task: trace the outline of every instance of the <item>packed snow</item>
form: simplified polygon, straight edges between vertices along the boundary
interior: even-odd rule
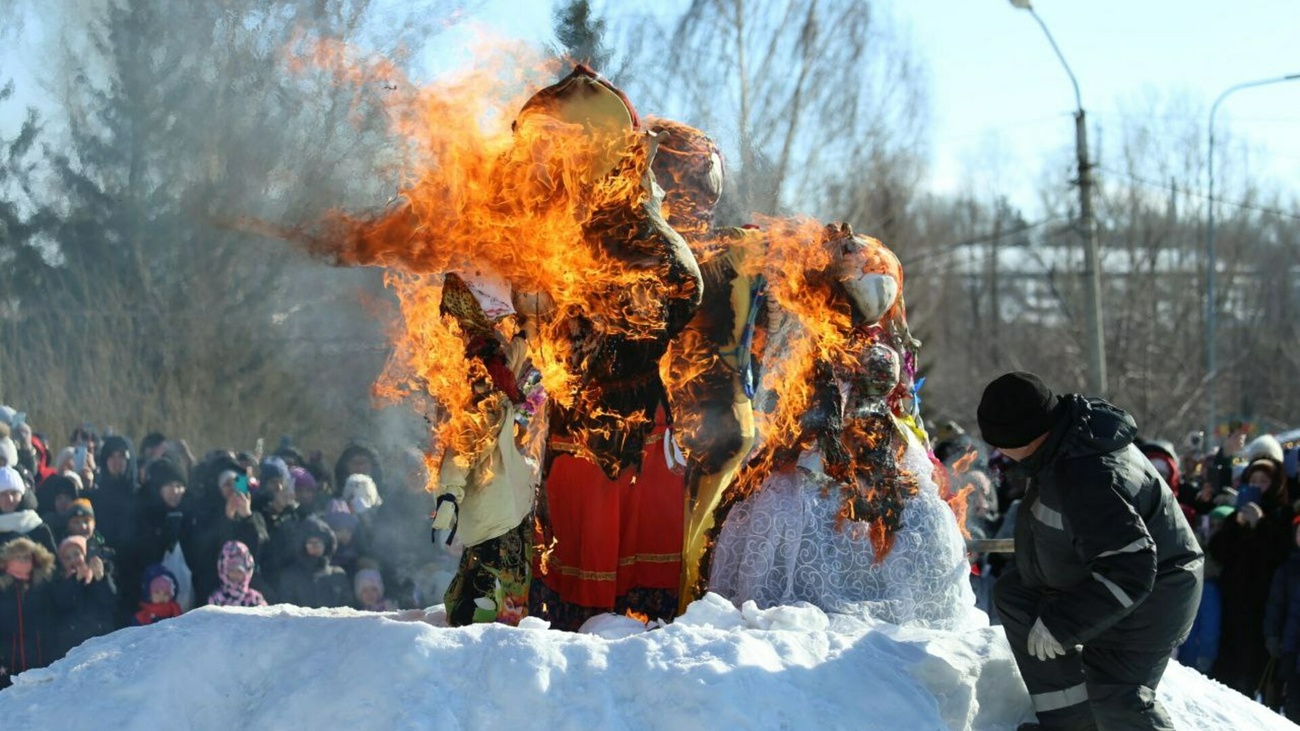
[[[518,628],[495,624],[448,629],[441,608],[379,614],[344,609],[312,610],[283,605],[260,608],[203,608],[152,626],[125,629],[87,642],[50,667],[23,673],[0,696],[0,728],[13,729],[111,728],[120,731],[168,729],[581,729],[966,729],[1001,731],[1033,718],[1030,704],[1002,632],[975,609],[958,630],[940,630],[894,625],[824,612],[807,604],[759,610],[751,603],[739,608],[711,593],[673,623],[648,630],[637,620],[610,615],[596,617],[577,634],[549,630],[544,622],[529,617]],[[1295,729],[1286,719],[1185,667],[1172,662],[1159,692],[1179,729]]]

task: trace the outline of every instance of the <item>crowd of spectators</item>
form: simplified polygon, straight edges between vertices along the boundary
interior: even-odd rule
[[[151,432],[136,447],[122,434],[100,434],[87,425],[74,430],[63,448],[28,424],[24,414],[9,406],[0,406],[0,688],[7,687],[13,674],[50,664],[87,639],[129,626],[152,624],[204,605],[249,606],[284,603],[307,607],[342,607],[378,612],[437,604],[458,560],[444,541],[431,541],[429,514],[434,505],[425,490],[428,473],[423,455],[415,448],[395,456],[395,479],[387,479],[379,453],[363,444],[348,445],[329,469],[318,452],[306,456],[285,439],[272,454],[215,450],[196,458],[183,440]]]
[[[1251,436],[1249,424],[1232,423],[1219,446],[1205,444],[1201,432],[1188,435],[1181,449],[1165,439],[1144,439],[1136,444],[1175,495],[1206,554],[1204,590],[1191,636],[1178,650],[1175,659],[1300,722],[1300,490],[1297,459],[1300,454],[1300,431]],[[1010,461],[950,422],[936,428],[936,456],[949,468],[953,490],[968,489],[966,529],[973,539],[1013,538],[1016,515],[1028,485],[1010,475]],[[1008,553],[972,554],[972,582],[979,605],[997,622],[996,612],[989,599],[992,583],[1011,560]]]

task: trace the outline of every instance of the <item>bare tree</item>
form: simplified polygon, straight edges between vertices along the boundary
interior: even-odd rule
[[[844,218],[870,233],[889,214],[864,216],[871,208],[892,208],[896,185],[914,183],[926,127],[926,92],[915,55],[874,4],[864,0],[695,0],[678,16],[665,23],[652,16],[623,16],[620,20],[627,51],[623,82],[642,109],[679,119],[712,133],[728,152],[737,152],[739,165],[732,165],[735,184],[727,207],[738,220],[754,212],[769,214],[798,211],[828,218]],[[875,201],[865,196],[860,181],[869,176],[875,181]]]
[[[33,412],[35,421],[58,437],[84,418],[136,434],[156,427],[226,445],[248,445],[255,434],[291,433],[331,448],[367,428],[369,386],[384,360],[385,332],[362,314],[360,297],[382,291],[376,274],[331,270],[277,242],[262,241],[229,225],[246,217],[291,222],[320,217],[328,208],[380,206],[396,183],[390,167],[403,148],[390,132],[386,111],[387,80],[364,74],[368,64],[322,66],[315,61],[325,41],[375,49],[401,61],[400,47],[415,49],[446,10],[431,2],[395,13],[374,3],[333,0],[266,4],[252,0],[183,4],[146,0],[109,0],[39,7],[54,39],[46,53],[58,60],[49,79],[62,133],[44,147],[53,175],[34,189],[40,213],[52,218],[42,262],[29,267],[13,305],[0,375],[4,392]],[[24,241],[15,250],[28,253],[35,244]]]

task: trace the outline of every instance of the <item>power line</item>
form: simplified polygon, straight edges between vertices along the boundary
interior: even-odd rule
[[[1181,187],[1164,182],[1155,181],[1150,179],[1098,165],[1097,169],[1111,175],[1129,180],[1138,184],[1167,191],[1181,192],[1202,200],[1208,200],[1208,196],[1203,192],[1193,188]],[[1226,200],[1216,196],[1216,200],[1218,204],[1295,220],[1300,220],[1300,215],[1240,201]]]
[[[1047,218],[1006,232],[979,237],[951,243],[928,250],[924,254],[908,259],[899,259],[905,271],[909,267],[919,265],[944,256],[950,256],[957,253],[970,246],[997,241],[1017,236],[1063,220],[1058,218]]]

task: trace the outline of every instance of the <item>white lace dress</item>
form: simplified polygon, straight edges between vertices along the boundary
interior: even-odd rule
[[[932,466],[921,444],[911,441],[900,466],[919,477],[920,491],[905,506],[902,527],[896,534],[893,548],[883,561],[875,564],[873,546],[861,524],[847,523],[839,530],[834,523],[842,502],[839,491],[813,460],[804,459],[794,470],[772,474],[756,492],[733,507],[717,538],[710,575],[710,590],[729,598],[738,606],[751,599],[762,609],[804,601],[829,612],[866,616],[895,624],[914,624],[937,629],[956,629],[966,622],[974,605],[964,541],[952,510],[941,499],[931,475]]]

